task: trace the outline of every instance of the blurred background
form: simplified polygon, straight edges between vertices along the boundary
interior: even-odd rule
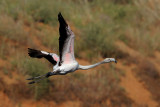
[[[0,107],[156,107],[160,106],[160,26],[160,0],[0,0]],[[60,11],[76,35],[75,42],[75,56],[79,63],[83,65],[87,65],[95,63],[102,60],[107,57],[115,57],[118,61],[117,65],[114,63],[104,64],[92,69],[84,71],[80,70],[64,76],[53,76],[36,84],[28,85],[26,78],[39,75],[44,74],[52,70],[52,65],[44,59],[33,59],[28,56],[27,48],[31,48],[53,52],[58,54],[59,23],[58,22],[57,16]]]

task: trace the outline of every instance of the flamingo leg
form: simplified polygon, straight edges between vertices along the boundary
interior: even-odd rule
[[[52,72],[48,72],[48,73],[40,76],[29,78],[26,80],[34,80],[32,81],[27,84],[31,84],[36,83],[44,79],[49,77],[50,76],[55,74]],[[38,79],[36,80],[33,79]]]
[[[38,79],[42,77],[45,77],[47,75],[45,74],[40,76],[28,78],[27,80],[31,80]]]
[[[37,83],[42,80],[46,78],[44,77],[42,78],[40,78],[40,79],[29,82],[28,83],[28,84],[32,84]]]

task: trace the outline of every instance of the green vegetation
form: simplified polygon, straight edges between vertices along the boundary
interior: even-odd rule
[[[114,66],[110,67],[112,68],[106,71],[103,66],[97,71],[92,71],[92,73],[88,75],[80,73],[75,73],[69,74],[62,78],[60,75],[58,78],[54,79],[54,83],[50,83],[50,85],[54,84],[53,85],[49,92],[49,94],[46,99],[49,98],[49,99],[53,99],[58,103],[64,102],[64,101],[68,100],[72,100],[76,99],[81,101],[83,102],[83,106],[87,107],[92,106],[95,104],[101,103],[104,106],[106,106],[106,100],[110,99],[111,101],[111,105],[117,106],[122,105],[130,106],[132,102],[130,99],[125,96],[125,91],[120,88],[118,84],[120,82],[119,77],[120,73],[119,75],[115,70]],[[117,99],[113,99],[115,95]]]
[[[159,102],[160,100],[160,92],[156,92],[155,90],[159,90],[160,89],[159,84],[160,80],[160,76],[158,71],[154,64],[150,61],[149,60],[145,60],[145,61],[140,63],[139,66],[139,68],[136,72],[137,76],[141,78],[142,82],[143,80],[147,86],[147,87],[153,95],[153,98]]]
[[[58,53],[58,40],[59,36],[57,14],[61,12],[69,24],[76,35],[75,42],[75,54],[77,58],[88,60],[94,62],[96,57],[98,59],[106,57],[121,57],[126,55],[118,50],[115,44],[118,41],[122,41],[130,47],[146,56],[152,55],[154,51],[160,51],[160,30],[159,32],[160,26],[159,22],[160,20],[160,8],[158,8],[160,2],[153,1],[151,4],[149,0],[75,0],[4,0],[0,0],[0,37],[1,41],[0,44],[0,58],[9,61],[10,65],[6,66],[3,70],[6,75],[10,74],[9,70],[15,71],[25,76],[38,76],[50,71],[51,66],[42,59],[42,62],[36,59],[30,59],[27,54],[27,49],[28,47],[40,49],[45,48],[43,47]],[[26,96],[23,98],[33,98],[37,100],[40,100],[44,98],[48,100],[53,100],[59,103],[66,100],[73,100],[75,99],[81,101],[83,106],[94,106],[92,105],[106,106],[106,100],[110,100],[111,106],[131,106],[132,101],[125,95],[125,91],[119,85],[119,75],[124,75],[115,72],[115,67],[111,65],[107,72],[105,67],[101,67],[99,71],[92,71],[94,74],[85,75],[82,73],[69,74],[65,77],[57,76],[51,80],[47,79],[31,87],[20,81],[10,86],[5,85],[4,89],[9,96],[14,96],[14,99],[18,95],[19,100],[22,96]],[[153,73],[154,74],[146,74],[147,79],[151,75],[158,75]],[[149,69],[141,65],[145,74],[145,69]],[[0,78],[0,82],[4,83]],[[20,102],[18,106],[22,106]],[[11,66],[11,69],[6,67]],[[20,89],[25,88],[25,91]]]
[[[29,75],[33,77],[37,76],[42,75],[50,71],[51,70],[47,68],[50,68],[46,66],[48,66],[46,63],[42,62],[40,63],[38,60],[34,59],[29,59],[22,56],[17,56],[16,59],[15,58],[12,62],[12,68],[14,68],[18,69],[18,72],[24,75]],[[31,87],[31,90],[34,91],[34,95],[36,100],[40,99],[41,97],[42,96],[47,92],[49,87],[48,84],[48,79],[46,79],[40,82],[41,83],[34,85],[36,86]],[[20,58],[21,58],[23,59],[19,61]]]
[[[26,1],[18,0],[2,0],[0,3],[0,11],[2,14],[0,18],[0,25],[1,23],[0,29],[1,35],[5,35],[17,40],[26,42],[27,38],[29,34],[25,31],[23,27],[25,22],[34,24],[34,22],[40,22],[54,26],[58,26],[57,17],[58,12],[62,12],[62,13],[67,20],[70,25],[74,24],[75,25],[70,27],[76,26],[80,33],[76,32],[78,30],[75,30],[76,37],[81,39],[76,41],[76,47],[80,49],[75,51],[78,53],[88,50],[91,46],[94,54],[90,56],[93,56],[99,54],[105,57],[113,55],[114,56],[118,56],[116,50],[115,41],[119,39],[123,41],[128,45],[135,49],[137,49],[141,52],[145,53],[147,55],[151,54],[150,50],[152,51],[159,50],[159,45],[160,45],[158,41],[160,40],[159,33],[160,32],[156,30],[153,34],[153,29],[159,29],[154,26],[159,21],[159,10],[158,6],[159,2],[153,2],[152,7],[148,6],[150,2],[144,1],[139,1],[137,0],[133,2],[129,1],[131,0],[113,1],[107,0],[109,1],[102,0],[100,1],[96,0],[90,1],[84,0],[71,1],[73,0],[66,0],[68,1],[60,0],[55,2],[54,0],[24,0]],[[58,31],[52,32],[48,30],[44,30],[42,27],[39,35],[45,35],[43,36],[38,36],[46,46],[52,47],[57,46]],[[75,54],[79,57],[83,57],[77,54]],[[64,2],[65,6],[61,6]],[[152,8],[154,5],[156,8]],[[143,39],[145,42],[141,42]],[[79,43],[84,45],[78,45]]]

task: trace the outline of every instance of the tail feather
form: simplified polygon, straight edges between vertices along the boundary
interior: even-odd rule
[[[41,58],[45,56],[40,50],[37,50],[28,48],[28,53],[30,57],[37,58]]]

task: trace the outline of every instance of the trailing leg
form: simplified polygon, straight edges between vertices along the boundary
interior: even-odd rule
[[[39,76],[26,79],[28,80],[32,80],[34,81],[32,81],[27,84],[31,84],[36,83],[40,81],[53,75],[56,75],[52,72],[49,72],[44,75]],[[33,79],[37,79],[35,80]]]

